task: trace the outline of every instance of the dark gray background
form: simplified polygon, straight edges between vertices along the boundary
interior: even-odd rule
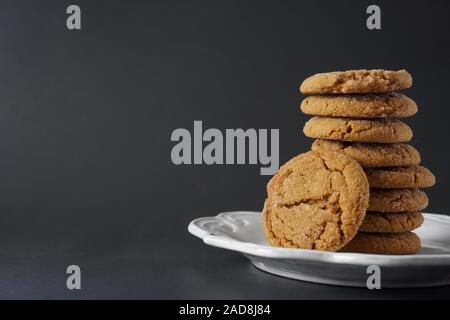
[[[208,247],[187,233],[186,226],[191,219],[228,210],[261,209],[268,177],[259,175],[259,166],[174,166],[170,160],[170,133],[180,126],[192,130],[193,120],[202,120],[206,128],[280,128],[280,162],[309,149],[310,141],[303,136],[301,129],[307,118],[299,112],[299,82],[312,73],[355,68],[406,68],[414,76],[414,87],[406,92],[419,104],[420,112],[407,121],[414,129],[414,144],[420,151],[424,162],[438,177],[436,186],[428,191],[430,201],[429,212],[448,213],[450,180],[448,140],[450,136],[448,92],[450,83],[449,1],[376,1],[382,8],[382,31],[368,31],[365,26],[367,1],[75,1],[82,9],[82,31],[70,32],[65,27],[66,8],[73,1],[1,1],[0,9],[0,298],[256,298],[449,298],[450,287],[415,290],[384,290],[380,292],[303,283],[266,274],[255,269],[239,254]],[[82,291],[76,292],[65,290],[65,269],[70,263],[82,266]]]

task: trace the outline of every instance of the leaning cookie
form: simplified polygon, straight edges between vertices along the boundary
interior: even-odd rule
[[[368,211],[389,212],[416,211],[422,210],[428,206],[428,198],[425,192],[415,189],[371,189],[370,192],[369,206]]]
[[[360,228],[359,227],[359,232],[384,233],[395,233],[411,231],[421,226],[424,220],[422,213],[418,212],[403,212],[387,213],[368,211],[362,224]]]
[[[357,70],[341,71],[325,73],[321,73],[311,76],[304,80],[300,87],[300,91],[305,94],[328,94],[371,93],[380,93],[404,89],[411,87],[412,83],[412,76],[405,70],[394,71],[375,69],[377,70]]]
[[[342,95],[323,95],[309,96],[303,100],[300,107],[303,113],[317,116],[340,117],[373,118],[396,117],[408,117],[414,115],[418,109],[416,104],[413,100],[402,94],[391,92],[386,94]]]
[[[368,178],[369,184],[371,188],[424,188],[433,186],[435,183],[435,176],[426,168],[422,166],[411,166],[408,167],[374,168],[366,168],[365,172]]]
[[[340,251],[347,252],[375,254],[398,255],[412,254],[417,253],[421,248],[421,242],[419,237],[412,232],[396,233],[368,233],[360,232]]]
[[[274,246],[309,249],[325,251],[337,251],[352,239],[363,221],[368,204],[369,194],[369,188],[366,176],[358,163],[350,157],[341,152],[326,151],[322,152],[315,152],[311,151],[295,157],[282,166],[277,173],[269,182],[267,188],[267,198],[264,205],[263,214],[263,222],[265,235],[269,243]]]
[[[311,149],[314,151],[327,150],[342,151],[357,160],[360,165],[366,168],[368,168],[402,166],[413,166],[419,164],[421,160],[419,152],[411,145],[401,143],[393,144],[360,143],[356,142],[344,142],[318,139],[313,142]]]
[[[352,142],[392,143],[403,142],[407,142],[411,140],[413,135],[411,128],[407,125],[399,120],[387,119],[374,119],[370,120],[346,118],[312,117],[305,125],[303,131],[306,136],[311,138],[343,141]]]

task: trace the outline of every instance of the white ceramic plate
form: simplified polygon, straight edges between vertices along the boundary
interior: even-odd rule
[[[189,232],[203,240],[206,244],[240,252],[246,256],[256,267],[265,271],[282,276],[305,281],[337,285],[365,287],[367,279],[370,275],[366,273],[368,265],[378,265],[381,269],[381,287],[420,287],[450,285],[450,216],[434,214],[424,214],[425,220],[423,225],[415,231],[422,239],[422,250],[414,255],[393,256],[336,252],[323,252],[311,250],[270,247],[264,237],[260,212],[237,211],[222,213],[214,217],[205,217],[194,220],[188,225]]]

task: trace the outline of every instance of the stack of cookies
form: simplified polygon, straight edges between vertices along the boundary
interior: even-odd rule
[[[411,231],[419,227],[423,221],[422,211],[428,204],[427,194],[418,189],[430,187],[435,183],[435,176],[426,168],[419,165],[421,158],[419,152],[408,143],[413,137],[412,129],[398,118],[413,116],[417,111],[416,103],[405,95],[394,91],[410,88],[413,80],[407,71],[365,70],[334,72],[313,75],[305,80],[300,87],[301,93],[311,95],[302,101],[301,110],[306,114],[314,116],[305,125],[303,134],[315,140],[311,148],[313,152],[338,151],[348,155],[359,163],[364,170],[370,187],[368,209],[356,235],[342,250],[353,252],[385,254],[409,254],[417,252],[420,248],[420,239]]]

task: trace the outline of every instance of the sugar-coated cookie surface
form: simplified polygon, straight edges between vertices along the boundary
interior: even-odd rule
[[[371,189],[370,192],[369,206],[368,210],[372,211],[385,212],[419,211],[425,209],[428,204],[428,198],[426,194],[418,189]]]
[[[354,237],[364,218],[369,199],[369,186],[365,175],[360,165],[350,157],[341,152],[326,151],[320,152],[311,151],[295,157],[282,166],[276,175],[272,177],[267,187],[267,197],[263,211],[263,224],[266,237],[270,244],[275,246],[332,251],[338,250]]]
[[[335,94],[364,93],[380,93],[409,88],[412,84],[412,76],[405,70],[393,71],[377,69],[373,70],[366,70],[358,70],[340,71],[316,74],[304,80],[300,87],[300,91],[305,94],[326,94],[330,93]]]
[[[399,120],[387,119],[365,119],[343,118],[318,117],[316,116],[307,121],[304,127],[303,131],[306,136],[312,138],[356,142],[388,143],[407,142],[411,140],[413,135],[411,128],[407,125]]]
[[[375,168],[367,168],[364,170],[368,178],[369,184],[371,188],[424,188],[433,186],[435,183],[435,176],[426,168],[422,166],[410,166],[408,167]]]
[[[327,150],[342,151],[352,157],[360,163],[360,165],[366,168],[390,167],[399,166],[413,166],[418,164],[422,161],[419,152],[411,145],[402,143],[390,144],[365,143],[351,142],[344,142],[318,139],[313,142],[311,149],[314,151]]]
[[[411,231],[421,226],[424,220],[422,213],[418,212],[408,212],[410,211],[403,212],[387,213],[368,211],[362,224],[360,228],[359,227],[359,232],[386,233],[397,233],[402,232]]]
[[[421,240],[414,232],[394,233],[369,233],[360,232],[340,251],[349,252],[373,254],[377,254],[400,255],[417,253],[421,248]]]
[[[390,93],[380,94],[324,95],[309,96],[302,101],[300,107],[301,111],[306,114],[319,116],[338,117],[376,118],[393,117],[409,117],[415,114],[418,110],[416,103],[411,99],[403,94],[391,92]]]

